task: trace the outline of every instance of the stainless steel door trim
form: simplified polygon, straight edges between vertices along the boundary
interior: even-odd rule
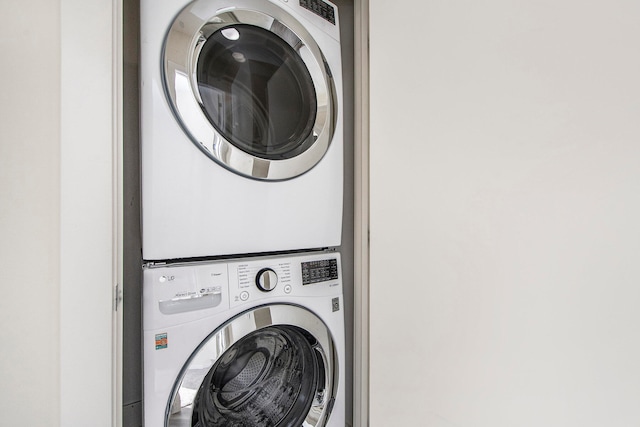
[[[219,9],[208,0],[195,0],[179,13],[169,30],[164,45],[162,67],[166,94],[174,114],[189,137],[205,154],[223,166],[243,176],[261,180],[285,180],[301,175],[315,166],[322,158],[328,149],[334,134],[337,114],[336,90],[329,67],[319,47],[305,27],[281,8],[266,1],[248,0],[239,0],[231,7]],[[276,34],[297,52],[309,71],[315,88],[317,101],[316,116],[312,131],[306,138],[310,140],[310,148],[292,158],[281,160],[269,160],[252,155],[238,148],[219,133],[207,118],[198,88],[196,73],[199,53],[208,36],[225,27],[234,24],[245,24],[255,26]]]
[[[209,371],[223,354],[244,337],[269,326],[293,326],[311,335],[317,341],[311,345],[324,368],[324,383],[319,385],[316,394],[302,427],[319,427],[325,425],[330,413],[337,391],[338,369],[336,348],[330,331],[323,321],[311,311],[300,306],[288,304],[275,304],[256,307],[244,312],[229,320],[210,334],[190,356],[175,382],[165,413],[166,426],[174,427],[191,426],[185,422],[191,420],[190,408],[180,415],[175,415],[176,402],[180,402],[180,396],[193,395],[193,383],[199,388]],[[188,406],[189,402],[182,401],[182,406]],[[192,386],[187,387],[185,382]]]

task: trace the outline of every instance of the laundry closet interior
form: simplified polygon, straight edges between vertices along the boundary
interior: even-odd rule
[[[302,381],[291,394],[311,395],[313,402],[291,403],[277,397],[287,394],[265,386],[268,381],[288,382],[285,371],[237,385],[225,395],[240,412],[251,382],[273,407],[294,415],[269,414],[242,421],[266,426],[278,419],[294,424],[303,418],[308,425],[351,425],[353,417],[354,229],[354,4],[349,0],[296,2],[242,1],[153,2],[136,0],[123,2],[123,201],[123,337],[122,426],[188,425],[211,408],[198,412],[199,391],[218,377],[227,377],[225,388],[234,387],[224,361],[216,363],[213,353],[227,355],[247,347],[257,355],[269,345],[308,348],[308,355],[300,356],[295,350],[278,355],[301,373],[315,365],[312,386]],[[257,68],[268,63],[254,75],[269,74],[273,83],[262,94],[246,94],[247,70]],[[185,52],[193,47],[183,40],[189,31],[205,33],[212,41],[198,45],[198,65]],[[189,83],[184,76],[198,71],[199,99],[189,104],[185,99]],[[219,413],[206,421],[218,426],[230,421]],[[238,38],[248,46],[244,53],[234,51]],[[212,120],[214,137],[198,119]],[[292,90],[299,100],[291,106],[287,95]],[[267,368],[254,356],[255,364],[270,375]],[[205,113],[193,114],[200,101]],[[264,333],[246,332],[249,324]],[[199,72],[207,66],[215,70],[208,74]],[[208,234],[219,236],[219,240],[202,238]],[[276,130],[260,121],[277,123]],[[213,12],[200,10],[213,3]],[[294,53],[292,58],[269,58]],[[176,378],[162,378],[170,370]],[[272,71],[276,61],[283,71]],[[260,143],[266,141],[267,148],[261,153]],[[182,288],[167,291],[177,282]],[[195,337],[182,338],[197,330]]]

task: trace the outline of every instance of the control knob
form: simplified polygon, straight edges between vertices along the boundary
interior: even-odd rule
[[[259,271],[256,277],[256,284],[259,289],[263,291],[268,292],[272,290],[276,287],[278,281],[278,277],[276,273],[273,269],[268,268],[264,268]]]

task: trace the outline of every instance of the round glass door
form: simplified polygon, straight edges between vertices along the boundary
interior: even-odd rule
[[[335,366],[333,346],[329,332],[321,321],[309,311],[297,306],[276,305],[258,308],[235,318],[209,336],[193,354],[177,380],[171,400],[167,407],[167,425],[173,427],[239,427],[244,426],[261,427],[318,426],[323,425],[328,415],[335,392],[332,370]],[[296,320],[285,323],[278,320],[288,318]]]
[[[238,148],[258,158],[280,160],[292,158],[307,150],[315,141],[310,137],[316,117],[316,95],[312,78],[300,56],[283,40],[269,31],[254,26],[239,24],[226,27],[213,33],[204,44],[199,56],[197,70],[198,89],[205,113],[211,123],[220,134]]]
[[[291,327],[282,326],[266,328],[249,335],[229,349],[214,365],[205,377],[195,397],[192,418],[192,426],[248,426],[265,427],[281,425],[286,426],[301,426],[314,398],[318,377],[318,366],[314,352],[309,343],[299,331]]]
[[[333,80],[324,56],[307,30],[281,8],[268,2],[252,0],[240,0],[231,11],[224,11],[204,0],[196,0],[181,11],[168,32],[164,48],[164,81],[169,103],[186,134],[208,156],[225,167],[239,174],[257,179],[270,180],[290,179],[308,171],[320,161],[328,149],[334,132],[336,112]]]

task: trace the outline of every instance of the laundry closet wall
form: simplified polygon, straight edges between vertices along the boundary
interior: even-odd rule
[[[371,426],[414,425],[429,427],[640,426],[640,220],[640,3],[631,1],[588,2],[573,0],[515,2],[501,1],[370,0],[371,94],[371,370]]]

